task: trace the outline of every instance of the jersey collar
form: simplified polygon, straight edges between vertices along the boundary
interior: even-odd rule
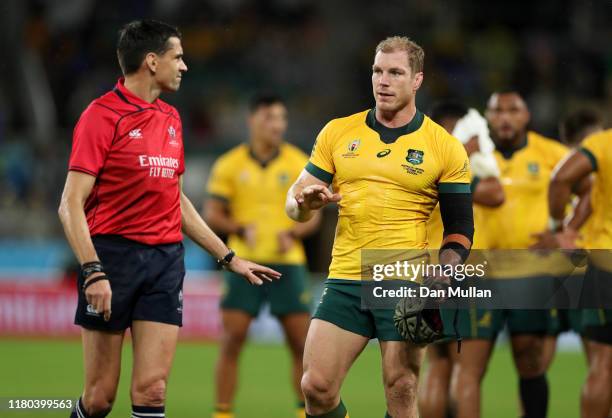
[[[263,168],[265,169],[266,167],[280,155],[280,145],[274,154],[268,159],[264,161],[258,159],[253,150],[251,146],[249,146],[248,149],[249,156]]]
[[[528,134],[526,134],[522,141],[515,147],[511,146],[505,147],[501,147],[496,144],[496,150],[498,150],[506,160],[508,160],[512,158],[514,154],[527,146],[528,142]]]
[[[368,113],[366,117],[366,125],[379,134],[381,141],[387,144],[394,143],[400,136],[407,135],[416,131],[421,127],[424,120],[424,114],[417,109],[414,117],[409,123],[403,126],[395,128],[389,128],[378,122],[375,115],[376,109],[374,106]]]
[[[137,96],[126,88],[124,84],[126,78],[122,77],[118,79],[118,81],[113,90],[118,97],[125,102],[135,107],[140,110],[153,108],[157,109],[159,106],[156,99],[153,103],[149,103]]]

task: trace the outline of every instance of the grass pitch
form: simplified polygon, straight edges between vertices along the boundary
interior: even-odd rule
[[[7,398],[77,398],[82,386],[82,355],[79,341],[67,341],[0,339],[0,397],[5,405]],[[288,354],[282,345],[249,344],[241,359],[240,386],[235,408],[236,418],[294,418],[295,397],[289,384],[290,366]],[[168,391],[167,414],[170,418],[210,418],[213,404],[213,371],[218,349],[215,344],[190,342],[179,344]],[[367,348],[351,370],[343,387],[342,396],[352,418],[382,418],[385,412],[384,397],[381,384],[380,357],[378,346],[373,344]],[[586,371],[583,353],[559,352],[548,375],[551,393],[549,417],[572,418],[579,416],[579,395]],[[517,408],[517,382],[509,351],[504,345],[495,350],[484,385],[483,417],[512,418],[519,416]],[[122,375],[114,411],[108,416],[125,418],[130,416],[129,381],[131,370],[131,348],[127,343],[124,349]],[[0,411],[1,418],[67,418],[69,414],[66,410],[59,412],[40,411],[36,412],[7,411],[2,404]]]

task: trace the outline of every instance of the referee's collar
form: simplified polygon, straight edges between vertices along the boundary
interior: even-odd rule
[[[139,109],[140,110],[150,108],[159,108],[158,99],[156,99],[151,103],[148,102],[139,97],[126,88],[124,84],[126,78],[122,77],[118,79],[117,83],[113,89],[113,91],[120,99],[129,104]]]

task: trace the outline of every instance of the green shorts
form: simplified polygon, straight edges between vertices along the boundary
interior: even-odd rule
[[[278,317],[295,313],[310,313],[311,303],[311,294],[307,287],[307,272],[304,265],[269,265],[269,267],[280,272],[282,276],[280,280],[271,282],[265,282],[260,286],[255,286],[248,283],[243,277],[232,272],[224,271],[224,286],[221,304],[221,309],[233,309],[243,311],[254,317],[258,315],[264,302],[269,302],[271,313]]]
[[[562,329],[562,322],[557,310],[553,309],[547,310],[527,310],[523,309],[503,310],[481,309],[475,307],[471,309],[458,309],[457,327],[460,335],[466,339],[483,339],[494,340],[507,324],[510,335],[527,334],[557,335]],[[455,310],[442,310],[442,316],[444,323],[444,334],[452,336],[454,332],[453,322]]]
[[[612,309],[583,309],[582,312],[582,327],[595,326],[602,326],[608,324],[612,324]]]
[[[313,317],[333,324],[345,330],[371,339],[376,338],[381,341],[405,341],[397,332],[393,321],[394,309],[362,309],[361,281],[357,280],[327,279],[325,283],[324,290]]]

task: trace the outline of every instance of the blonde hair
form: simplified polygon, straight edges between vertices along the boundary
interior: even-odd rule
[[[408,57],[409,65],[413,74],[423,71],[424,59],[425,54],[423,49],[417,44],[409,38],[405,36],[393,36],[385,39],[378,44],[375,50],[376,55],[378,52],[389,53],[397,51],[403,51],[407,53]]]

